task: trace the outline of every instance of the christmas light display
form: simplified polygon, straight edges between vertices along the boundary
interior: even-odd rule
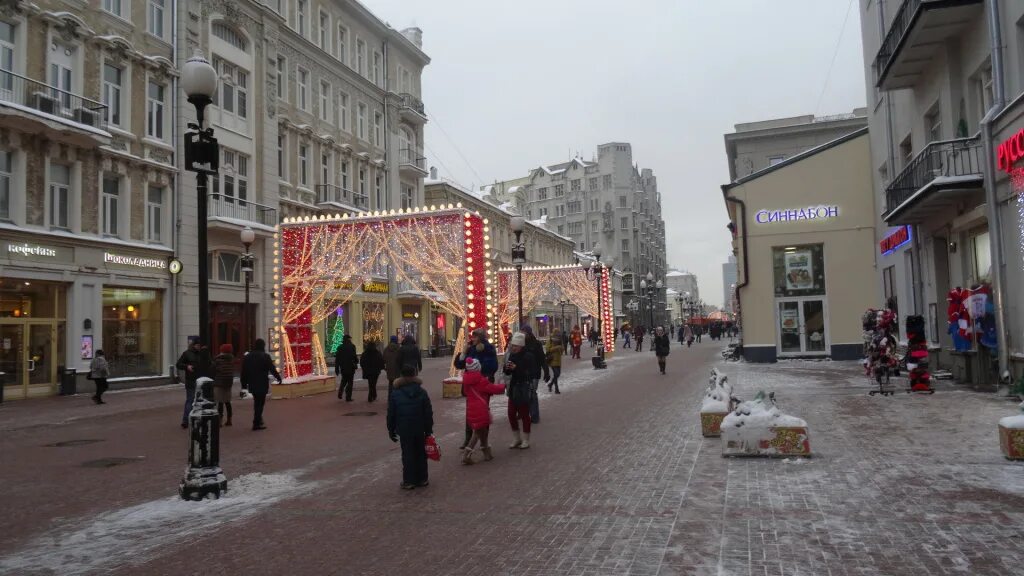
[[[343,317],[343,306],[338,306],[336,310],[336,319],[333,326],[329,340],[328,353],[335,351],[340,347],[345,333],[345,327]]]
[[[598,311],[598,302],[596,281],[588,276],[586,271],[579,264],[566,266],[524,267],[522,271],[524,317],[531,311],[546,302],[552,304],[562,300],[568,300],[578,307],[582,314],[597,317],[600,312],[606,353],[610,353],[614,345],[614,329],[609,276],[610,269],[603,269],[600,288],[602,292],[601,303],[602,310]],[[513,331],[519,317],[517,290],[517,272],[515,268],[503,268],[498,271],[498,312],[495,317],[496,326],[491,329],[498,335],[500,348],[504,348],[506,335],[504,327]]]
[[[1017,200],[1019,235],[1019,244],[1021,256],[1024,256],[1024,167],[1013,169],[1010,175],[1012,189],[1017,195]]]
[[[330,217],[324,216],[285,219],[275,234],[273,267],[275,286],[273,309],[274,333],[273,349],[278,351],[286,379],[328,374],[321,338],[313,328],[346,303],[368,282],[385,274],[385,262],[389,263],[393,278],[406,286],[405,290],[430,301],[443,312],[462,319],[470,330],[480,327],[490,328],[494,315],[491,262],[488,257],[490,246],[488,221],[478,214],[450,204],[440,208],[433,207]],[[370,331],[366,337],[383,339],[383,311],[382,307],[376,322],[380,329]],[[464,334],[460,333],[456,347],[461,347]]]

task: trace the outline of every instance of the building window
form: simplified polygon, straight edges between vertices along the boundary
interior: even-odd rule
[[[359,103],[357,107],[357,137],[362,140],[367,140],[367,106],[363,103]]]
[[[126,15],[124,11],[124,5],[122,0],[103,0],[102,4],[103,10],[107,12],[122,18],[126,18]]]
[[[278,55],[276,59],[276,90],[277,98],[287,101],[287,61],[284,56]]]
[[[298,149],[299,165],[299,182],[300,186],[308,186],[309,165],[308,163],[309,159],[308,155],[309,153],[307,144],[300,144]]]
[[[797,246],[773,247],[773,254],[775,297],[791,297],[821,295],[825,295],[825,275],[823,249],[823,244]]]
[[[556,184],[554,187],[554,191],[555,197],[562,197],[565,195],[564,184]]]
[[[163,307],[161,291],[114,287],[104,287],[102,291],[102,319],[103,349],[108,363],[109,377],[135,377],[161,374],[163,365],[162,318]]]
[[[348,29],[339,23],[337,33],[336,57],[343,63],[350,66],[347,49],[348,45]]]
[[[575,179],[571,181],[571,191],[576,192],[582,191],[581,190],[581,180],[579,179]]]
[[[381,53],[374,51],[373,56],[372,81],[379,87],[382,87],[383,80],[382,73],[382,62],[383,62]]]
[[[350,185],[349,174],[349,162],[346,160],[342,160],[340,168],[341,181],[341,185],[344,190],[351,191]]]
[[[50,180],[49,185],[50,199],[50,226],[57,228],[69,229],[69,211],[71,196],[71,167],[63,164],[50,164]]]
[[[309,111],[309,71],[299,67],[297,71],[298,97],[298,104],[301,110],[305,111]]]
[[[562,225],[558,225],[557,228],[557,233],[560,235],[564,234],[564,226]]]
[[[623,230],[628,230],[629,228],[629,221],[628,217],[620,217],[620,229]]]
[[[375,185],[376,207],[378,209],[384,208],[383,182],[384,180],[382,170],[378,168],[375,172]]]
[[[592,191],[596,191],[598,188],[598,181],[597,177],[592,177],[588,178],[588,190]]]
[[[109,174],[104,174],[102,182],[102,234],[106,236],[117,236],[119,231],[119,211],[121,180],[117,175]]]
[[[630,252],[630,239],[621,239],[621,251],[624,255],[628,256]]]
[[[895,274],[895,266],[889,266],[883,270],[883,289],[884,305],[895,313],[898,312],[898,297],[896,289]]]
[[[975,235],[971,238],[971,242],[973,254],[972,263],[973,269],[974,283],[980,283],[985,284],[990,282],[991,278],[991,267],[990,236],[988,230]]]
[[[15,39],[16,27],[8,22],[0,21],[0,70],[11,72],[15,72]],[[7,91],[13,90],[14,77],[10,74],[0,74],[0,89]]]
[[[341,129],[347,132],[350,131],[350,125],[349,94],[340,91],[338,95],[339,108],[338,112],[339,116],[338,124]]]
[[[589,205],[590,203],[589,209],[592,213],[598,211],[599,200],[597,198],[593,198],[591,199]]]
[[[383,124],[383,115],[378,112],[374,112],[374,144],[379,147],[384,147]]]
[[[628,201],[627,196],[623,195],[619,195],[619,204],[620,208],[628,208]]]
[[[248,177],[248,156],[226,148],[222,146],[221,151],[222,158],[219,172],[212,179],[214,193],[222,195],[224,200],[231,202],[236,198],[241,201],[247,199]]]
[[[548,187],[541,187],[537,189],[537,200],[548,200]]]
[[[781,156],[772,156],[768,158],[768,166],[771,167],[783,162],[785,160],[785,156],[779,155]]]
[[[991,66],[982,69],[978,74],[975,83],[976,96],[979,104],[979,124],[993,104],[994,98],[994,87]]]
[[[410,72],[406,69],[404,67],[400,67],[400,71],[399,76],[401,89],[399,90],[403,93],[413,93],[414,89],[413,88],[412,76]]]
[[[900,151],[900,156],[903,168],[907,168],[913,159],[913,155],[912,136],[908,134],[906,138],[901,143],[899,147]]]
[[[565,205],[560,204],[556,206],[556,217],[564,217],[565,215]]]
[[[612,179],[611,175],[603,175],[602,180],[602,188],[605,190],[611,189],[612,185]]]
[[[320,86],[320,119],[323,121],[329,121],[330,103],[330,97],[331,89],[330,84],[324,81],[321,81]]]
[[[925,124],[928,136],[929,142],[936,142],[942,140],[942,128],[941,111],[938,101],[929,111],[925,117]]]
[[[357,39],[356,44],[356,69],[359,74],[365,77],[367,74],[367,50],[365,42],[361,39]]]
[[[104,63],[103,70],[103,90],[102,99],[107,108],[105,112],[107,121],[111,124],[118,126],[122,126],[122,110],[123,82],[124,72],[122,68],[110,64]]]
[[[597,233],[598,231],[598,221],[596,220],[592,220],[591,223],[591,232],[593,233]]]
[[[239,254],[219,251],[215,251],[208,254],[209,262],[208,272],[210,280],[222,282],[240,283],[242,279],[241,274],[241,260]]]
[[[414,188],[408,185],[404,184],[401,187],[401,207],[405,209],[412,208],[414,201]]]
[[[164,38],[165,8],[165,0],[149,0],[148,21],[148,29],[149,33],[159,38]]]
[[[319,47],[325,52],[330,53],[330,32],[331,28],[329,15],[325,11],[321,10],[319,13]]]
[[[331,180],[330,159],[330,155],[327,153],[321,153],[321,184],[332,184]]]
[[[297,10],[296,29],[299,35],[303,37],[307,37],[307,0],[297,0]]]
[[[287,134],[279,134],[277,140],[278,179],[282,180],[287,180]]]
[[[576,214],[582,212],[582,205],[581,201],[571,201],[567,203],[567,210],[569,214]]]
[[[548,216],[548,208],[544,207],[542,207],[538,209],[539,216],[543,218]]]
[[[244,36],[236,30],[223,22],[215,22],[212,26],[212,32],[214,36],[222,40],[241,51],[247,52],[247,42]]]
[[[165,109],[165,87],[159,84],[149,81],[147,91],[147,136],[158,139],[164,139]],[[244,96],[242,101],[244,104]]]
[[[11,220],[11,192],[12,170],[12,152],[0,149],[0,220]]]
[[[165,191],[164,187],[150,185],[147,190],[146,207],[146,241],[158,243],[162,241],[163,208]]]
[[[365,200],[368,198],[367,193],[367,180],[366,167],[360,166],[358,170],[358,195],[360,200]]]
[[[247,84],[248,72],[238,66],[219,58],[214,57],[214,66],[217,70],[219,75],[219,84],[218,93],[220,101],[220,106],[224,112],[235,115],[242,119],[247,118]]]

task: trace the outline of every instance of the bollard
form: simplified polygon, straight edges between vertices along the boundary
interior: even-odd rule
[[[179,494],[183,499],[198,501],[210,497],[219,498],[222,493],[227,491],[227,481],[219,464],[219,425],[220,419],[213,401],[213,380],[207,377],[197,378],[197,392],[189,418],[190,424],[189,462],[179,487]]]
[[[592,362],[594,369],[606,369],[607,365],[605,361],[605,352],[603,342],[598,345],[597,353],[592,358]]]

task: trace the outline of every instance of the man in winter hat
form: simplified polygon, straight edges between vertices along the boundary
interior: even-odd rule
[[[514,334],[509,341],[509,349],[503,371],[507,375],[509,380],[506,392],[509,399],[508,404],[508,417],[514,436],[514,441],[510,448],[529,449],[529,438],[531,426],[530,411],[530,404],[533,393],[531,386],[532,379],[531,375],[535,369],[535,362],[532,354],[526,351],[526,335],[520,332]],[[519,421],[522,421],[522,436],[520,432]]]

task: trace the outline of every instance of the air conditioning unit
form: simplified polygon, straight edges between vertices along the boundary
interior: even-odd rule
[[[73,118],[75,122],[93,127],[98,126],[99,114],[95,111],[83,108],[74,109]]]
[[[42,112],[49,114],[56,114],[57,108],[57,99],[45,92],[35,92],[32,96],[32,107]]]

